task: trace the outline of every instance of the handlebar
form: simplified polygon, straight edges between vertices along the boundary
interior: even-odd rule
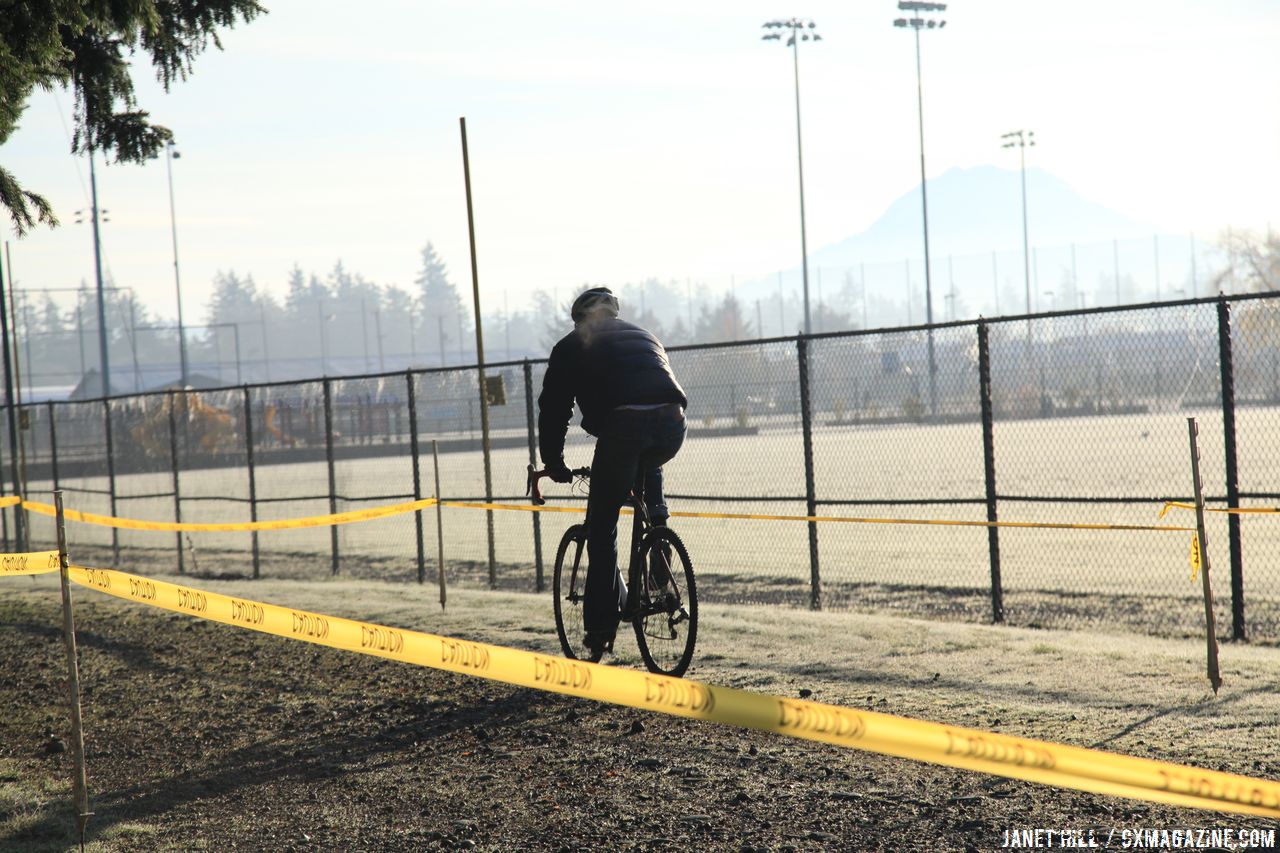
[[[534,505],[545,505],[545,500],[542,496],[539,486],[539,479],[552,476],[546,469],[536,470],[532,464],[527,464],[526,495],[531,495]],[[569,471],[574,477],[589,477],[591,469],[587,466]]]

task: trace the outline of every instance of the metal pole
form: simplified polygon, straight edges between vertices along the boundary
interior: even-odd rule
[[[417,414],[415,382],[411,371],[406,371],[407,396],[414,501],[422,500],[420,476],[419,443],[419,431]],[[418,582],[421,584],[425,583],[425,566],[424,535],[422,513],[420,509],[415,512],[415,522]]]
[[[334,459],[332,403],[331,381],[327,377],[322,381],[324,414],[329,507],[331,514],[336,514],[337,510],[336,498],[336,481]],[[331,537],[332,573],[335,577],[339,571],[339,546],[337,525],[330,525]]]
[[[321,349],[321,375],[327,374],[327,367],[328,355],[327,346],[326,323],[323,307],[323,301],[317,300],[317,309]]]
[[[18,434],[18,409],[13,377],[12,354],[10,347],[10,332],[9,313],[5,296],[4,270],[0,264],[0,337],[3,347],[3,360],[9,434],[10,461],[13,495],[22,496],[22,488],[19,469]],[[16,551],[21,552],[27,551],[25,518],[21,506],[14,507]]]
[[[241,385],[242,381],[241,352],[239,332],[239,323],[231,323],[235,347],[236,369],[236,383]]]
[[[110,396],[110,376],[104,288],[100,242],[99,211],[96,187],[96,173],[94,163],[94,153],[92,148],[89,153],[91,184],[91,195],[96,284],[97,288],[97,307],[99,331],[99,351],[100,361],[99,365],[102,394],[104,398]]]
[[[252,422],[251,395],[248,386],[242,386],[242,395],[249,492],[250,500],[250,514],[252,523],[258,521],[255,455]],[[251,533],[251,540],[253,571],[253,578],[257,580],[260,576],[259,534],[255,529]]]
[[[1217,306],[1219,341],[1219,353],[1225,457],[1224,461],[1228,509],[1239,508],[1239,488],[1235,410],[1233,351],[1231,336],[1230,304],[1224,299],[1219,299]],[[1241,534],[1238,514],[1228,514],[1228,536],[1231,565],[1233,640],[1242,641],[1247,640],[1244,616],[1244,601]]]
[[[523,364],[526,410],[526,424],[528,441],[529,461],[531,465],[537,467],[536,444],[536,433],[533,404],[532,364],[526,358]],[[543,592],[545,587],[540,512],[531,512],[533,526],[535,555],[535,586],[538,593]]]
[[[369,362],[370,364],[367,329],[367,316],[366,299],[362,296],[360,300],[361,312],[361,328],[362,340],[363,362],[363,371],[367,373],[370,369]]]
[[[802,249],[802,265],[804,308],[804,331],[806,335],[812,334],[809,298],[809,283],[807,259],[807,243],[805,219],[803,166],[801,136],[801,118],[798,61],[798,47],[800,40],[800,33],[793,28],[791,40],[793,48],[797,135],[797,149],[799,173],[799,191]]]
[[[1030,256],[1028,226],[1027,201],[1025,170],[1025,144],[1020,138],[1020,166],[1024,253],[1024,280],[1026,304],[1026,314],[1032,313],[1031,292]],[[1030,326],[1028,322],[1028,333],[1030,336]]]
[[[174,518],[176,523],[182,523],[179,466],[176,421],[176,395],[175,391],[169,391],[167,395],[172,478],[174,497]],[[175,533],[178,557],[178,571],[180,575],[185,573],[182,531]]]
[[[1198,553],[1193,553],[1193,557],[1199,560],[1205,611],[1207,654],[1207,674],[1216,695],[1222,683],[1219,667],[1215,619],[1211,586],[1208,542],[1204,516],[1204,499],[1201,478],[1197,420],[1189,416],[1188,422],[1197,526],[1197,540],[1193,547],[1198,547]]]
[[[52,401],[47,401],[46,406],[46,410],[49,423],[51,469],[52,481],[54,490],[60,489],[60,480],[58,464],[57,445],[57,440],[54,405]]]
[[[62,491],[58,489],[54,491],[63,619],[64,646],[66,651],[71,729],[71,746],[74,762],[73,792],[76,800],[78,829],[82,850],[87,822],[93,813],[89,811],[82,717],[81,711],[77,653],[69,577],[69,562],[66,541]]]
[[[263,349],[263,358],[264,374],[266,381],[271,382],[270,361],[268,343],[268,330],[265,300],[260,300],[260,313]]]
[[[801,414],[806,485],[806,513],[811,517],[816,515],[816,505],[809,372],[808,339],[800,336],[797,340]],[[817,524],[813,521],[808,521],[808,530],[811,576],[811,610],[821,610],[821,584],[818,555]]]
[[[117,515],[117,502],[113,437],[110,400],[105,397],[102,401],[104,408],[104,426],[110,502],[110,513],[113,517]],[[112,546],[114,563],[119,565],[119,539],[118,528],[112,527]]]
[[[432,439],[436,508],[437,512],[438,578],[441,608],[445,610],[446,602],[446,586],[444,560],[443,528],[438,455],[438,443],[437,439]]]
[[[376,340],[379,368],[379,372],[385,372],[385,365],[383,344],[382,331],[380,317],[380,308],[375,307],[374,313]]]
[[[141,389],[141,373],[137,355],[136,322],[136,296],[130,291],[129,298],[129,340],[131,359],[133,366],[134,386],[133,393],[138,393]]]
[[[920,56],[920,27],[913,28],[915,38],[918,92],[918,119],[920,151],[925,280],[926,286],[926,324],[930,326],[927,337],[929,365],[930,396],[931,414],[937,415],[935,345],[934,341],[931,290],[931,271],[928,230],[926,177],[923,120],[921,60]]]
[[[188,385],[189,373],[184,330],[182,302],[180,282],[176,225],[176,213],[174,195],[172,171],[173,146],[170,142],[166,147],[166,160],[171,213],[171,230],[172,236],[174,275],[177,300],[177,319],[179,342],[180,365],[181,383],[184,388]]]
[[[999,543],[999,532],[995,524],[998,520],[994,442],[992,390],[989,337],[987,323],[979,323],[977,328],[979,359],[980,402],[982,419],[987,520],[992,525],[988,527],[988,542],[991,579],[991,596],[993,621],[999,623],[1004,621]]]
[[[485,485],[485,498],[488,503],[493,502],[487,386],[486,382],[480,301],[471,186],[465,117],[460,117],[460,123],[470,244],[470,254],[472,273],[478,372],[481,411],[482,443]],[[492,510],[486,510],[488,540],[489,588],[496,588],[496,564],[494,519]]]
[[[1020,165],[1024,253],[1024,280],[1026,304],[1025,309],[1027,315],[1033,312],[1031,301],[1031,265],[1029,245],[1027,203],[1025,168],[1025,140],[1019,134]],[[1033,331],[1032,322],[1028,319],[1026,324],[1027,340],[1027,352],[1029,358],[1033,343]]]

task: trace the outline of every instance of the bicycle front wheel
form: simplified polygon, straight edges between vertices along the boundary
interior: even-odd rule
[[[638,607],[633,624],[640,652],[648,669],[655,673],[678,677],[684,674],[691,662],[696,641],[698,609],[693,567],[686,548],[680,538],[668,527],[654,527],[641,543],[642,564],[634,583],[638,583]]]
[[[554,612],[557,632],[563,653],[567,658],[598,661],[599,657],[593,657],[583,643],[585,632],[583,617],[587,571],[587,559],[586,550],[587,530],[584,524],[572,525],[564,534],[556,553],[553,578]]]

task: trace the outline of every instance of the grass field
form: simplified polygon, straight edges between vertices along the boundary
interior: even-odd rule
[[[1001,422],[996,425],[997,486],[1002,496],[1151,497],[1142,503],[1000,502],[1002,521],[1192,526],[1193,514],[1177,509],[1161,523],[1158,496],[1186,496],[1191,490],[1185,412]],[[1005,529],[1000,532],[1002,577],[1010,618],[1069,626],[1089,610],[1105,613],[1107,596],[1131,600],[1120,611],[1142,610],[1142,619],[1120,619],[1134,626],[1163,608],[1180,611],[1153,628],[1185,632],[1194,629],[1199,584],[1190,582],[1188,563],[1189,533]],[[825,523],[818,528],[821,573],[829,605],[897,597],[904,608],[924,590],[938,602],[917,612],[989,613],[990,567],[986,528]],[[980,427],[976,423],[929,426],[818,426],[814,443],[816,492],[821,500],[979,498],[984,494]],[[709,594],[726,600],[808,602],[808,526],[786,521],[678,519],[672,523],[686,539]],[[778,497],[803,495],[804,470],[799,430],[767,426],[758,436],[691,437],[668,471],[668,492],[675,494]],[[1243,520],[1244,564],[1250,633],[1260,639],[1280,640],[1280,520],[1254,515]],[[417,575],[416,527],[409,516],[339,528],[342,573],[411,579]],[[256,472],[260,519],[328,513],[328,499],[277,501],[282,498],[328,494],[328,476],[323,463],[260,467]],[[212,469],[182,473],[185,521],[246,520],[248,505],[208,498],[249,496],[245,469]],[[338,462],[335,488],[344,498],[412,494],[412,465],[406,456]],[[1267,440],[1275,411],[1246,408],[1239,413],[1241,488],[1261,491],[1280,479],[1280,460]],[[531,588],[534,574],[533,521],[527,513],[494,513],[495,553],[501,575]],[[473,510],[444,510],[445,560],[463,581],[487,558],[485,513]],[[185,540],[199,572],[244,572],[252,540],[248,534],[192,534]],[[263,533],[258,540],[268,572],[298,574],[292,554],[329,555],[328,529]],[[946,506],[821,506],[820,515],[984,521],[984,505]],[[450,453],[440,456],[440,478],[445,497],[477,497],[485,493],[480,453]],[[1220,623],[1229,624],[1229,563],[1225,515],[1210,514],[1209,538]],[[681,500],[672,508],[685,511],[803,515],[804,501]],[[1220,414],[1199,412],[1205,486],[1210,495],[1223,494]],[[126,532],[119,539],[135,558],[164,569],[176,565],[173,535]],[[512,496],[522,494],[527,450],[503,449],[493,452],[494,494]],[[172,498],[120,499],[117,513],[138,518],[172,519]],[[167,474],[120,476],[116,487],[120,496],[164,493],[173,486]],[[74,524],[70,531],[72,551],[97,558],[111,532]],[[560,535],[576,516],[542,514],[543,559],[548,571]],[[436,513],[422,513],[427,569],[434,573]],[[67,505],[107,513],[106,496],[71,492]],[[576,439],[566,452],[571,464],[589,463],[591,444]],[[101,478],[63,482],[66,487],[106,490]],[[429,454],[422,468],[423,494],[433,492]],[[342,499],[337,509],[391,502]],[[312,576],[325,574],[324,560],[304,564]],[[1081,595],[1097,602],[1089,607],[1065,605]],[[37,530],[51,538],[51,525],[37,518]],[[551,495],[568,496],[567,487],[552,487]]]

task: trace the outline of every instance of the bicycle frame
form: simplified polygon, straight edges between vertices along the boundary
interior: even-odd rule
[[[633,511],[632,538],[629,553],[626,579],[628,592],[625,611],[634,612],[637,606],[638,589],[644,557],[641,552],[641,542],[652,525],[643,497],[644,472],[638,472],[636,481],[623,505],[630,505]],[[527,467],[526,493],[535,505],[545,505],[539,486],[540,479],[551,476],[545,470],[539,471],[531,463]],[[578,468],[571,471],[575,477],[590,477],[590,468]],[[590,522],[590,505],[583,523],[588,530]],[[620,578],[622,573],[620,564],[616,569]],[[576,575],[578,568],[575,562],[573,570]]]

